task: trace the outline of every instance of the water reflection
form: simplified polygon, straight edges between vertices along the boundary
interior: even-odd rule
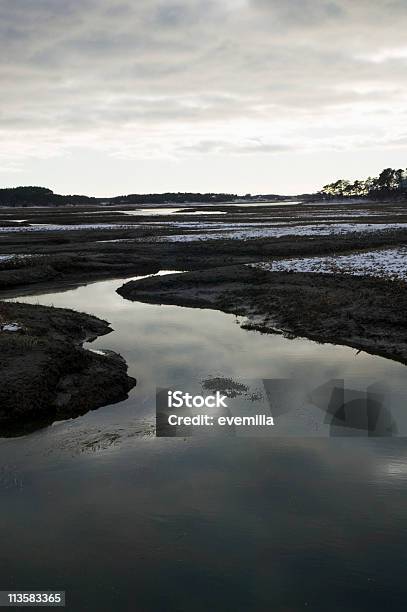
[[[359,438],[307,439],[221,438],[157,439],[140,426],[153,422],[155,386],[184,385],[212,377],[313,379],[322,382],[354,376],[386,381],[393,390],[404,388],[405,368],[399,364],[344,348],[243,331],[232,316],[210,311],[133,303],[124,300],[113,291],[125,281],[106,281],[64,292],[23,298],[27,301],[73,308],[94,314],[110,321],[115,332],[94,342],[91,348],[121,351],[138,383],[128,400],[22,438],[0,441],[1,524],[3,531],[1,552],[3,589],[32,589],[56,588],[67,590],[67,610],[109,612],[113,610],[250,611],[310,609],[323,612],[404,610],[406,593],[404,574],[407,547],[406,510],[407,448],[403,440]]]

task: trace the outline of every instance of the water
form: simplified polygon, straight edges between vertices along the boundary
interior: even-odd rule
[[[133,216],[170,215],[182,212],[182,214],[203,215],[217,215],[226,214],[226,212],[216,210],[217,208],[230,207],[246,207],[255,209],[258,207],[262,207],[266,206],[271,207],[302,205],[302,201],[294,201],[270,202],[265,201],[251,202],[221,202],[215,203],[211,202],[203,203],[186,203],[179,207],[164,207],[160,206],[131,209],[119,210],[110,210],[96,211],[103,215],[107,212],[121,213]],[[195,209],[203,207],[207,208],[212,205],[215,210],[198,210],[188,211],[188,207]]]
[[[273,206],[272,207],[276,206],[295,205],[302,204],[303,202],[299,200],[288,200],[286,201],[272,202],[265,201],[243,202],[245,201],[237,202],[232,202],[221,204],[226,205],[244,207],[269,206]]]
[[[144,216],[167,215],[174,214],[182,210],[182,208],[158,207],[154,208],[143,208],[132,210],[115,210],[114,213],[121,213],[132,216]]]
[[[402,610],[405,605],[404,571],[406,560],[407,447],[403,439],[286,437],[282,438],[216,438],[158,439],[151,435],[155,386],[183,386],[210,376],[241,378],[365,376],[388,380],[396,389],[404,386],[405,366],[340,347],[247,332],[239,327],[235,317],[213,311],[141,304],[124,300],[114,291],[124,280],[100,282],[68,291],[22,298],[31,302],[74,308],[108,319],[115,331],[91,344],[94,350],[112,349],[122,353],[138,383],[128,400],[23,437],[0,441],[2,589],[65,589],[68,611],[155,611],[317,610],[323,612]]]
[[[205,210],[189,211],[182,208],[170,208],[147,208],[131,210],[119,210],[115,211],[115,212],[137,217],[140,216],[155,216],[172,215],[178,213],[186,214],[191,215],[220,215],[227,214],[226,212],[218,211],[209,211]]]

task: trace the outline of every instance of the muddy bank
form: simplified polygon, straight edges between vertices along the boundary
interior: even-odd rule
[[[8,302],[0,302],[0,373],[1,377],[0,394],[0,436],[23,434],[60,419],[75,417],[107,404],[111,404],[125,399],[136,381],[127,375],[127,365],[120,356],[112,352],[102,355],[86,350],[82,346],[83,342],[112,331],[108,323],[89,315],[63,309]],[[9,330],[12,323],[16,323],[17,331]]]
[[[160,267],[156,261],[143,259],[136,255],[116,253],[106,257],[103,253],[87,254],[69,254],[36,256],[28,258],[20,258],[0,264],[0,291],[5,291],[13,288],[24,287],[41,283],[51,283],[60,284],[77,283],[123,276],[153,274],[159,271]]]
[[[145,302],[215,309],[247,317],[243,327],[269,333],[283,333],[288,336],[302,336],[318,341],[345,345],[407,363],[407,324],[405,315],[407,307],[407,285],[401,282],[380,280],[369,278],[308,273],[298,273],[266,272],[246,266],[230,266],[210,270],[150,278],[130,282],[118,289],[118,293],[127,299]]]

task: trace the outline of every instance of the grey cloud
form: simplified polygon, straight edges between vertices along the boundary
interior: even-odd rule
[[[133,124],[140,130],[150,131],[152,125],[164,124],[174,132],[188,124],[191,130],[214,130],[233,121],[240,121],[243,129],[241,152],[272,152],[275,145],[248,144],[246,123],[252,121],[278,131],[278,125],[292,121],[294,132],[299,122],[319,121],[331,113],[342,112],[352,124],[352,110],[362,104],[375,103],[375,117],[392,105],[400,108],[407,101],[405,63],[389,56],[384,66],[368,59],[380,50],[406,47],[407,8],[404,0],[209,0],[138,0],[134,2],[122,0],[3,0],[0,6],[0,85],[3,93],[0,116],[0,129],[3,135],[11,135],[13,130],[52,131],[53,135],[68,132],[82,134],[85,128],[95,136],[108,127],[121,129]],[[225,150],[227,146],[196,134],[191,150]]]
[[[173,3],[166,1],[168,2],[162,2],[156,9],[154,15],[154,26],[166,28],[179,28],[185,26],[191,26],[197,22],[202,16],[198,11],[191,11],[187,3]]]
[[[288,0],[281,2],[279,7],[273,2],[266,0],[252,0],[253,7],[269,12],[278,22],[289,26],[296,25],[306,26],[325,23],[332,20],[344,19],[346,15],[345,3],[334,2],[329,0],[325,1],[311,0]]]
[[[250,141],[238,143],[234,142],[218,140],[204,140],[189,146],[184,146],[181,148],[182,152],[201,154],[254,155],[255,154],[273,154],[285,152],[291,150],[291,147],[283,144],[274,144],[266,143],[255,139]]]

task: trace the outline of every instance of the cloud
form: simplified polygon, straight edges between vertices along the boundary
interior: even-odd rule
[[[268,154],[280,151],[342,149],[357,147],[359,142],[378,142],[382,137],[383,119],[386,115],[387,141],[396,141],[406,103],[405,38],[407,10],[404,0],[206,0],[65,0],[59,3],[54,0],[3,0],[0,6],[0,85],[2,93],[0,116],[0,154],[9,161],[37,155],[63,155],[77,147],[89,147],[117,156],[134,155],[149,158],[151,154],[179,156],[214,153],[218,155]]]
[[[289,151],[291,148],[284,144],[276,144],[264,142],[259,139],[252,139],[243,141],[209,140],[205,140],[199,141],[192,145],[185,145],[180,148],[180,152],[187,153],[225,155],[245,155],[266,154],[274,154]]]

